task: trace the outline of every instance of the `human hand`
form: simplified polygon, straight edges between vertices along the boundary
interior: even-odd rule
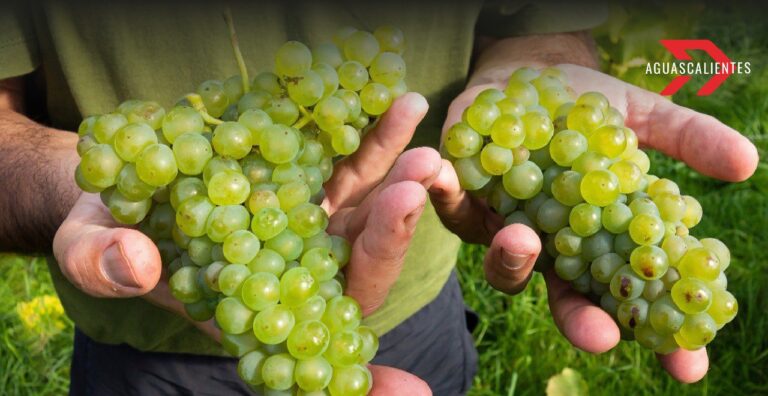
[[[372,313],[382,304],[400,272],[408,245],[426,202],[426,190],[439,173],[441,162],[439,155],[435,150],[423,148],[402,153],[427,110],[427,104],[423,97],[408,93],[396,101],[390,110],[364,138],[358,152],[336,163],[333,177],[325,186],[327,196],[323,205],[331,217],[328,232],[346,237],[352,245],[351,261],[346,268],[347,293],[359,302],[365,315]],[[57,232],[54,242],[54,253],[64,275],[81,290],[96,297],[142,297],[154,304],[189,319],[182,304],[171,296],[166,279],[161,279],[162,267],[159,253],[153,242],[141,232],[115,222],[97,194],[83,193]],[[393,394],[426,395],[432,394],[425,382],[403,371],[379,366],[370,366],[375,379],[372,394]],[[213,321],[199,322],[189,320],[201,330],[218,341],[220,332]]]
[[[681,160],[703,174],[728,181],[743,181],[755,171],[758,161],[756,149],[749,140],[714,118],[677,105],[659,95],[641,89],[589,68],[573,65],[560,65],[576,94],[597,89],[606,95],[613,106],[625,116],[625,123],[637,133],[640,144]],[[541,249],[540,239],[534,231],[520,223],[503,227],[503,218],[495,213],[482,201],[462,190],[450,162],[444,160],[440,175],[429,190],[433,204],[446,225],[465,240],[490,245],[484,263],[485,274],[490,284],[501,291],[513,294],[523,289],[530,278],[533,265]],[[548,288],[550,308],[556,325],[574,346],[592,353],[601,353],[614,347],[620,339],[619,330],[610,316],[550,271],[544,275]],[[696,382],[706,374],[708,367],[708,356],[704,348],[696,351],[678,350],[666,356],[658,355],[661,364],[676,379],[682,382]],[[464,108],[471,104],[477,94],[488,87],[504,89],[504,84],[500,82],[472,86],[454,100],[449,110],[444,129],[459,121]]]

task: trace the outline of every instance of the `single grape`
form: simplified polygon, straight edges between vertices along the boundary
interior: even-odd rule
[[[276,390],[288,390],[295,384],[294,373],[296,364],[296,360],[287,353],[280,353],[268,357],[262,364],[262,378],[266,387]]]
[[[465,112],[467,124],[480,134],[485,136],[490,135],[492,127],[501,114],[499,109],[496,104],[485,101],[479,101],[481,102],[476,102],[466,108]]]
[[[446,133],[444,141],[444,145],[449,154],[456,158],[462,158],[469,157],[478,153],[483,146],[483,137],[465,123],[456,123]]]
[[[587,139],[581,133],[570,130],[563,130],[556,133],[549,144],[550,157],[560,166],[569,166],[583,153],[587,150]]]
[[[683,278],[693,277],[702,280],[706,282],[713,281],[718,277],[721,271],[718,256],[708,249],[703,247],[688,249],[678,263],[677,268]]]
[[[258,238],[252,233],[246,230],[239,230],[233,232],[227,236],[223,243],[223,253],[228,262],[235,263],[248,263],[254,259],[260,248],[260,243]]]
[[[358,396],[363,396],[368,394],[372,386],[372,379],[370,371],[365,367],[361,365],[354,365],[354,366],[334,368],[333,376],[328,388],[331,395]]]
[[[122,169],[118,175],[116,183],[117,190],[127,199],[133,201],[142,201],[151,197],[156,192],[156,187],[150,185],[142,181],[138,176],[134,164],[128,163]]]
[[[324,324],[317,320],[299,322],[293,329],[287,339],[287,347],[291,355],[298,359],[308,359],[316,357],[324,353],[328,347],[331,336],[330,332]]]
[[[273,345],[281,343],[287,339],[295,324],[295,319],[290,309],[282,304],[278,304],[269,306],[260,312],[254,317],[252,325],[254,334],[260,342]]]
[[[554,269],[558,277],[567,281],[573,281],[583,274],[587,270],[589,263],[584,261],[580,256],[574,256],[558,255],[555,261]]]
[[[664,231],[663,221],[658,217],[649,214],[641,213],[633,218],[628,228],[629,234],[634,242],[640,245],[654,245],[660,243],[664,235],[665,229]]]
[[[239,377],[249,384],[254,385],[259,385],[263,383],[263,380],[261,372],[264,362],[267,358],[269,356],[260,350],[254,348],[240,357],[240,361],[239,359],[237,370]],[[234,336],[223,332],[222,337],[222,345],[226,345],[225,340]]]
[[[357,151],[360,144],[360,136],[358,131],[353,127],[349,125],[344,125],[339,128],[331,132],[331,142],[333,149],[340,155],[349,155]]]
[[[536,219],[537,224],[542,231],[549,233],[555,233],[568,225],[569,215],[571,208],[564,205],[552,198],[549,198],[541,204],[537,212]]]
[[[569,219],[569,225],[573,232],[582,237],[587,237],[596,233],[601,229],[601,210],[599,207],[585,203],[577,204],[570,212]]]
[[[630,265],[626,264],[617,270],[610,282],[610,291],[612,296],[619,301],[623,301],[632,300],[638,298],[642,293],[645,283],[642,279],[635,274]]]
[[[582,251],[581,256],[586,261],[592,261],[598,257],[610,252],[613,250],[614,240],[614,235],[604,230],[601,230],[596,233],[583,239],[582,244]]]
[[[110,145],[106,144],[99,144],[94,146],[83,155],[79,167],[83,179],[96,188],[103,189],[110,187],[116,184],[119,175],[124,165],[124,163]]]
[[[723,288],[713,289],[712,294],[712,303],[706,312],[710,315],[717,325],[718,329],[734,319],[738,311],[738,302],[734,296]]]
[[[302,304],[317,293],[319,287],[318,283],[307,268],[302,267],[298,267],[287,270],[282,276],[280,283],[281,303],[290,307],[294,307]]]
[[[577,172],[567,170],[554,178],[552,182],[551,189],[552,196],[560,202],[568,206],[574,206],[584,201],[580,189],[582,179],[582,175]]]
[[[504,91],[507,96],[513,98],[518,101],[524,106],[526,107],[537,104],[539,99],[538,93],[535,87],[528,82],[521,81],[517,79],[510,79]]]
[[[216,206],[209,200],[207,196],[194,196],[187,199],[178,206],[176,214],[176,223],[181,230],[187,235],[191,237],[199,237],[205,235],[208,218]]]
[[[537,112],[529,112],[524,115],[521,118],[525,131],[524,146],[530,150],[537,150],[543,148],[549,143],[553,136],[554,132],[554,128],[551,121],[548,116]]]
[[[688,346],[699,345],[706,345],[714,339],[717,331],[717,324],[707,313],[698,313],[696,314],[687,315],[679,332],[675,335],[678,340],[684,340],[681,346],[687,349]]]
[[[617,176],[619,181],[619,191],[623,194],[628,194],[636,191],[640,189],[643,174],[639,167],[633,163],[628,161],[622,160],[610,165],[609,170]]]
[[[483,169],[488,173],[494,175],[501,175],[508,171],[512,167],[513,161],[513,154],[510,150],[494,143],[489,143],[481,150],[480,158]]]
[[[246,201],[250,194],[250,185],[249,181],[243,174],[236,171],[226,170],[212,176],[208,184],[208,196],[213,203],[217,205],[238,205]]]
[[[717,239],[713,238],[704,238],[700,240],[702,245],[716,255],[720,263],[720,270],[724,271],[728,268],[730,264],[731,256],[730,252],[727,246],[721,241]]]
[[[682,325],[685,318],[685,314],[679,310],[669,295],[665,295],[652,303],[649,312],[649,322],[653,329],[660,334],[665,335],[671,334],[677,332]]]
[[[611,164],[611,160],[602,154],[591,151],[586,151],[576,158],[572,164],[572,170],[580,173],[585,174],[591,171],[600,170],[607,170]]]
[[[344,330],[338,332],[332,333],[329,344],[323,356],[336,367],[346,367],[356,364],[359,360],[363,345],[361,336],[356,331],[348,330]]]
[[[311,50],[313,65],[322,64],[326,64],[336,68],[343,62],[343,57],[339,47],[332,43],[322,43],[315,46]]]
[[[218,325],[224,333],[235,334],[242,334],[251,329],[254,313],[244,305],[236,298],[231,297],[227,297],[219,301],[216,307],[215,318]]]
[[[602,209],[602,224],[605,229],[615,234],[620,234],[626,232],[633,217],[631,209],[627,206],[621,203],[613,202]]]
[[[137,158],[136,163],[136,171],[140,179],[146,183],[153,186],[160,187],[170,184],[177,176],[178,170],[173,152],[168,146],[160,144],[153,144],[144,149]],[[86,153],[88,154],[92,153],[93,149]]]
[[[368,83],[369,79],[368,71],[364,65],[359,62],[352,60],[348,60],[340,65],[337,70],[340,85],[344,88],[351,91],[359,91]]]
[[[265,247],[272,250],[273,250],[282,256],[287,262],[299,258],[303,249],[303,239],[288,229],[283,230],[283,231],[267,241],[266,240]]]
[[[105,114],[98,117],[95,121],[93,127],[92,134],[99,143],[106,144],[112,144],[117,131],[129,123],[127,119],[123,114]]]
[[[596,258],[590,265],[590,271],[593,278],[602,283],[609,283],[616,271],[625,264],[625,260],[615,253],[610,252],[602,255]]]
[[[618,198],[619,192],[619,181],[615,174],[609,171],[603,170],[594,170],[585,174],[580,184],[580,191],[585,201],[593,205],[604,207],[614,202]]]
[[[206,224],[206,233],[209,238],[215,242],[223,242],[228,235],[234,231],[247,229],[250,223],[250,217],[246,208],[240,205],[226,205],[215,207],[209,214]]]
[[[383,25],[376,28],[373,34],[381,46],[381,51],[387,51],[401,54],[405,48],[405,40],[403,32],[399,28],[389,25]]]
[[[567,119],[567,128],[581,132],[588,136],[589,136],[591,132],[603,124],[604,117],[601,109],[588,104],[581,103],[577,103],[568,114]]]
[[[528,161],[522,164],[514,166],[507,172],[503,176],[503,184],[505,189],[513,198],[520,199],[529,199],[538,193],[543,188],[543,175],[541,169],[532,162]]]
[[[576,256],[581,254],[583,239],[572,231],[569,227],[566,227],[557,232],[555,239],[555,245],[558,252],[566,256]]]
[[[292,182],[280,186],[276,192],[279,200],[281,209],[286,212],[298,205],[309,201],[311,194],[309,187],[306,183],[300,182]]]
[[[458,177],[461,187],[467,190],[478,190],[487,184],[491,180],[491,175],[484,170],[479,155],[475,155],[473,156],[459,159],[453,164]]]
[[[326,308],[326,300],[318,294],[310,298],[301,305],[291,308],[297,322],[301,322],[311,320],[320,320]]]
[[[589,150],[602,154],[610,158],[615,158],[622,154],[626,148],[626,137],[623,129],[624,128],[610,125],[605,125],[594,130],[589,137]]]
[[[671,297],[679,309],[688,314],[693,314],[706,311],[710,306],[712,302],[712,292],[703,281],[693,278],[682,278],[675,283],[671,290]]]
[[[282,77],[294,77],[298,76],[303,72],[309,70],[312,64],[312,56],[311,52],[304,44],[297,41],[288,41],[279,48],[275,56],[275,70],[278,75]]]
[[[297,385],[304,391],[309,392],[320,392],[325,395],[324,389],[329,385],[333,374],[333,368],[327,360],[321,357],[315,357],[307,359],[302,359],[298,360],[295,369],[295,377]],[[310,393],[301,393],[300,391],[299,395],[307,395]]]
[[[190,266],[181,268],[172,275],[169,280],[168,286],[174,298],[184,303],[193,303],[199,301],[202,297],[202,292],[197,282],[197,276],[198,268],[194,266]]]
[[[634,329],[639,326],[644,326],[646,323],[648,315],[648,302],[641,298],[635,298],[637,299],[623,301],[618,307],[617,312],[617,318],[620,324],[626,328],[630,329]]]
[[[221,82],[217,80],[207,80],[199,85],[196,91],[200,96],[207,111],[212,117],[220,117],[226,110],[230,103],[227,95]]]
[[[697,225],[701,221],[703,211],[701,206],[699,202],[694,198],[690,196],[686,195],[682,197],[684,199],[686,208],[685,213],[681,221],[686,227],[691,228]]]
[[[281,164],[291,161],[299,153],[300,147],[299,134],[293,128],[282,125],[273,125],[265,128],[261,137],[260,149],[264,159],[276,164]]]
[[[348,36],[346,40],[344,41],[343,50],[346,59],[359,62],[366,67],[370,65],[373,60],[379,52],[380,46],[374,35],[368,32],[358,30]]]
[[[669,267],[668,259],[664,250],[656,246],[650,245],[645,245],[637,248],[631,253],[630,259],[630,263],[635,273],[645,280],[660,279],[666,272]]]
[[[345,330],[353,330],[358,327],[362,318],[362,311],[357,301],[350,297],[346,296],[337,296],[328,301],[326,309],[323,315],[322,320],[333,334],[334,333]]]

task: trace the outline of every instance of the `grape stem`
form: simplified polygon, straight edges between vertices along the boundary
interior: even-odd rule
[[[250,87],[248,73],[246,65],[240,49],[238,40],[230,8],[228,6],[224,12],[223,16],[228,27],[231,43],[241,77],[243,88],[243,93],[247,93],[250,91]]]
[[[305,126],[309,123],[313,121],[313,118],[311,113],[303,106],[299,106],[299,110],[302,115],[302,116],[297,122],[292,125],[293,128],[299,129],[299,130]]]
[[[208,124],[214,125],[218,125],[223,123],[223,121],[212,116],[208,113],[206,108],[200,95],[194,93],[190,93],[185,96],[185,98],[192,106],[202,117],[204,121]]]

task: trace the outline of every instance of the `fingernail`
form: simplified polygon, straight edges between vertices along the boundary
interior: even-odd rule
[[[129,261],[123,251],[119,242],[115,242],[103,252],[100,263],[102,271],[108,279],[124,287],[139,288],[140,286],[133,272]]]
[[[533,255],[527,254],[520,254],[512,253],[506,250],[502,249],[501,254],[501,262],[504,267],[509,270],[515,271],[519,270],[524,267],[533,259]]]

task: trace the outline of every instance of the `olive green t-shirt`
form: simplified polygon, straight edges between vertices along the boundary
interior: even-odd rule
[[[44,76],[45,113],[52,126],[73,131],[84,116],[112,111],[121,101],[132,98],[154,100],[168,108],[203,80],[223,79],[238,72],[222,16],[223,6],[213,2],[51,2],[29,4],[0,12],[0,79],[27,74],[39,68]],[[381,25],[397,25],[406,35],[407,82],[409,89],[425,95],[431,107],[426,118],[419,127],[410,146],[437,146],[448,104],[462,90],[469,71],[476,25],[482,13],[486,26],[477,26],[478,30],[496,35],[579,30],[596,25],[595,15],[564,21],[555,17],[565,15],[558,7],[514,1],[483,3],[479,1],[341,2],[283,2],[232,3],[231,7],[240,43],[250,74],[271,70],[274,53],[286,40],[299,40],[311,45],[329,41],[337,28],[348,25],[371,31]],[[68,315],[88,336],[103,343],[125,343],[142,350],[206,354],[221,354],[220,348],[183,319],[154,306],[140,298],[116,299],[93,298],[77,290],[64,278],[53,259],[48,260],[54,284]],[[418,224],[400,276],[382,307],[364,321],[381,335],[390,330],[435,298],[453,269],[460,241],[443,227],[433,208],[429,204]]]

